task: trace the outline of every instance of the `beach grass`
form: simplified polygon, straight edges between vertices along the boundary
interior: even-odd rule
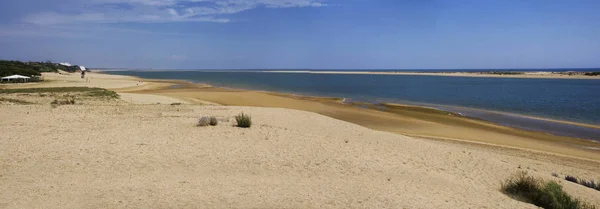
[[[527,202],[546,209],[594,209],[596,207],[571,196],[563,190],[561,185],[554,181],[549,181],[547,182],[531,176],[528,176],[526,172],[519,172],[513,177],[503,182],[501,189],[504,193],[520,201]]]
[[[29,104],[34,104],[34,103],[23,100],[7,98],[0,98],[0,102],[8,102],[16,104],[26,105]]]
[[[216,117],[210,117],[209,120],[209,124],[210,126],[214,126],[218,125],[218,121]]]
[[[54,88],[33,88],[11,89],[0,89],[0,94],[4,94],[27,93],[82,93],[86,93],[87,96],[94,97],[115,98],[119,98],[119,96],[116,92],[100,88],[80,87],[56,87]]]
[[[586,187],[600,191],[600,181],[598,182],[593,181],[595,180],[587,180],[578,178],[573,176],[567,175],[566,177],[565,175],[565,180],[578,184],[582,185]]]
[[[71,98],[72,99],[58,100],[56,99],[51,102],[51,105],[74,105],[76,103],[75,99]]]
[[[252,124],[251,120],[251,116],[243,113],[240,114],[236,116],[235,117],[237,123],[237,127],[246,128],[250,128]]]

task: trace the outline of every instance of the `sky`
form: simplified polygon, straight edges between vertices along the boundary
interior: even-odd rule
[[[96,68],[183,69],[499,69],[522,68],[600,68],[600,1],[595,0],[331,0],[0,0],[0,59],[65,62]]]

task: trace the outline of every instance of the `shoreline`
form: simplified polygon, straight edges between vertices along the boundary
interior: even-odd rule
[[[400,105],[416,107],[421,108],[429,108],[448,112],[472,119],[479,119],[487,122],[496,123],[490,120],[483,118],[468,116],[459,111],[447,110],[445,108],[453,109],[452,108],[468,109],[482,112],[491,113],[509,116],[514,117],[524,118],[534,120],[557,123],[561,124],[577,126],[588,128],[596,129],[600,129],[600,125],[571,121],[541,117],[522,114],[516,113],[493,110],[475,108],[459,106],[444,105],[432,104],[414,105],[401,103],[379,103],[386,105]],[[501,123],[497,125],[502,125]],[[510,126],[509,124],[505,126]]]
[[[561,136],[572,137],[595,141],[600,141],[600,138],[596,137],[600,135],[592,132],[600,131],[600,125],[588,123],[549,118],[501,111],[450,105],[430,104],[414,102],[405,103],[399,102],[381,102],[383,103],[364,101],[357,101],[362,104],[356,106],[372,105],[379,106],[391,105],[408,106],[419,108],[429,108],[453,113],[469,119],[480,120],[497,125],[509,127],[524,130],[541,132]],[[346,104],[345,99],[353,100],[353,98],[331,97],[298,93],[293,93],[282,91],[275,91],[251,89],[227,87],[213,86],[203,83],[196,83],[186,80],[150,79],[150,80],[166,82],[173,82],[200,85],[204,87],[210,87],[236,91],[252,91],[259,92],[281,96],[288,96],[310,100],[327,98],[339,101]],[[468,113],[462,114],[467,109],[470,113],[487,114],[496,114],[496,118],[477,116]],[[573,133],[573,128],[582,128],[585,130],[579,130],[582,134]],[[557,129],[556,128],[564,130],[562,131],[545,131]],[[512,124],[508,121],[516,122],[513,120],[517,120],[517,124]],[[112,75],[119,75],[108,72],[106,73]],[[504,120],[496,119],[504,117]],[[547,126],[555,126],[550,128]],[[181,84],[176,85],[181,87]],[[457,110],[462,109],[462,111]]]
[[[206,72],[235,72],[258,73],[279,73],[302,74],[334,74],[357,75],[386,75],[409,76],[437,76],[460,77],[498,78],[511,78],[534,79],[569,79],[592,80],[600,79],[600,75],[595,75],[589,76],[584,74],[592,72],[580,71],[570,71],[566,72],[548,71],[513,71],[507,70],[471,71],[440,71],[436,72],[416,71],[348,71],[314,70],[217,70],[162,70],[127,69],[123,70],[95,70],[95,72],[105,72],[109,73],[115,71],[128,71],[151,72],[169,72],[178,71],[185,72],[189,71]]]
[[[397,72],[358,71],[242,71],[245,72],[268,73],[288,73],[311,74],[348,74],[346,75],[358,74],[362,75],[366,74],[373,75],[390,75],[413,76],[439,76],[462,77],[473,77],[496,78],[507,78],[540,79],[580,79],[591,80],[600,79],[600,76],[589,76],[583,75],[583,72],[575,72],[575,75],[569,75],[565,73],[549,72],[528,71],[518,72],[523,74],[496,74],[489,72],[481,71],[483,72]]]
[[[485,144],[531,150],[599,161],[600,157],[600,145],[597,141],[550,134],[545,132],[520,129],[472,118],[451,116],[440,114],[438,110],[425,107],[399,108],[388,111],[360,107],[342,103],[342,98],[320,97],[315,97],[283,93],[216,87],[202,84],[198,84],[183,80],[174,80],[141,79],[150,82],[159,82],[165,85],[140,90],[132,89],[114,89],[118,92],[158,95],[171,97],[187,101],[193,104],[201,104],[201,101],[228,106],[270,107],[300,110],[316,113],[376,130],[421,138],[432,138]],[[168,88],[176,84],[178,88]]]

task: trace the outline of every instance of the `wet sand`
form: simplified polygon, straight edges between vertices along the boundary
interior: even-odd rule
[[[344,104],[340,98],[329,98],[313,97],[267,92],[210,87],[182,82],[175,89],[162,87],[132,92],[147,94],[153,94],[174,97],[192,102],[197,101],[208,101],[223,105],[237,106],[275,107],[294,109],[313,112],[373,129],[416,137],[445,140],[464,141],[538,151],[595,160],[600,160],[599,143],[590,140],[561,136],[557,136],[542,132],[530,131],[507,127],[480,120],[463,117],[446,112],[433,109],[414,106],[386,104],[386,111],[381,111],[377,106],[366,104]]]

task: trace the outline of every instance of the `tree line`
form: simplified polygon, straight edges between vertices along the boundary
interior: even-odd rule
[[[39,76],[43,72],[58,72],[58,70],[69,72],[75,72],[80,69],[77,65],[70,66],[66,66],[51,62],[52,61],[40,62],[26,62],[11,60],[0,60],[0,77],[3,77],[17,74],[25,76]]]

